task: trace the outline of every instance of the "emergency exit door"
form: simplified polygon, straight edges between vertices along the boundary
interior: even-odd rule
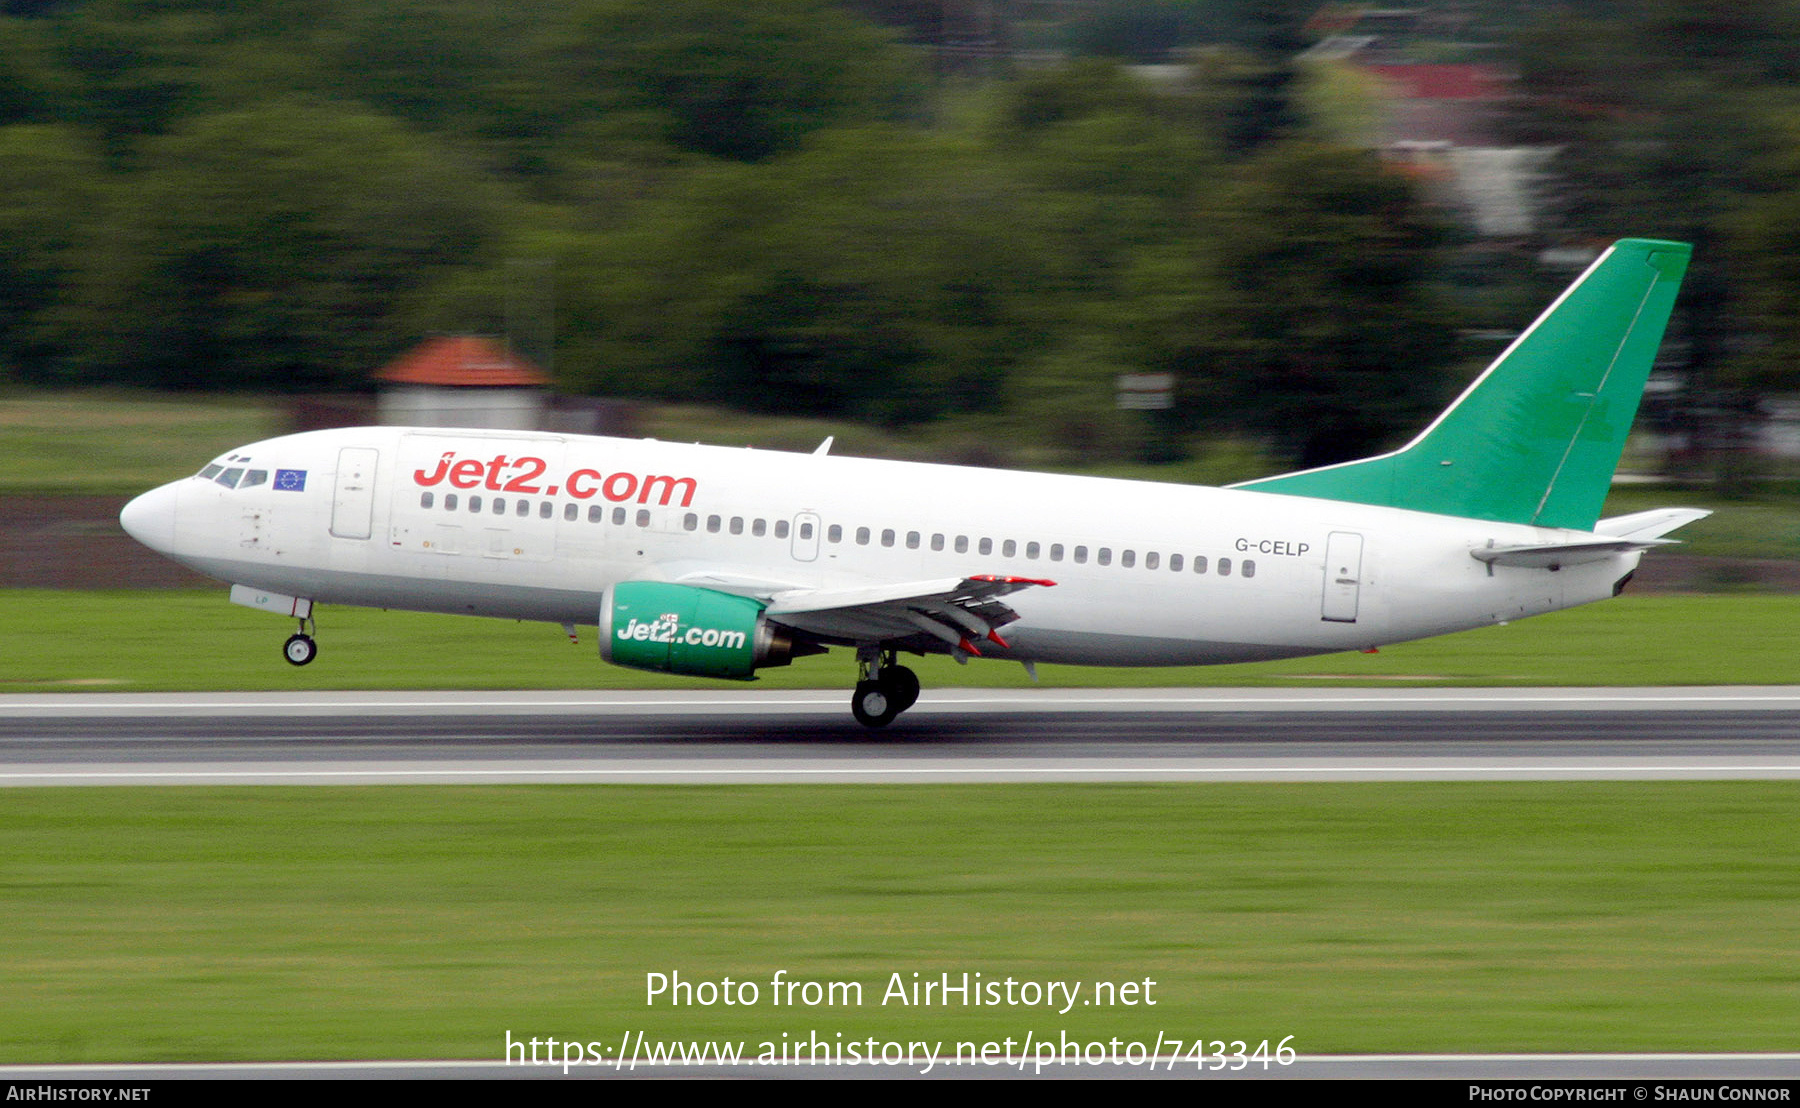
[[[811,562],[817,558],[820,547],[820,518],[816,513],[802,512],[796,516],[793,522],[792,555],[796,561]]]

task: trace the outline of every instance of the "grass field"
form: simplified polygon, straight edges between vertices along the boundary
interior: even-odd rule
[[[653,1037],[777,1039],[781,1034],[948,1040],[1055,1035],[1293,1040],[1299,1051],[1791,1050],[1800,1045],[1800,943],[1800,797],[1791,783],[1523,783],[1519,784],[830,787],[149,788],[9,790],[0,817],[0,956],[8,1002],[0,1007],[0,1060],[14,1061],[500,1057],[502,1036],[614,1041],[636,1028]],[[882,1004],[887,982],[967,973],[1040,982],[1153,981],[1150,1005],[1045,1009]],[[754,1006],[647,1005],[646,974],[760,982]],[[861,982],[860,1006],[777,1008],[767,987],[776,969],[797,980]]]
[[[283,418],[267,400],[231,398],[201,399],[106,393],[0,395],[0,493],[129,495],[195,471],[219,450],[278,433]]]
[[[608,666],[599,660],[592,627],[575,647],[553,625],[329,607],[318,612],[320,659],[300,670],[278,657],[292,622],[228,603],[223,588],[209,591],[75,592],[32,590],[0,591],[0,692],[157,690],[730,687],[714,681],[669,677]],[[1503,626],[1388,647],[1373,655],[1349,653],[1261,664],[1174,669],[1038,668],[1043,686],[1294,685],[1316,687],[1338,684],[1495,685],[1800,684],[1800,596],[1629,596]],[[1032,682],[1016,664],[978,660],[963,668],[944,658],[912,660],[927,688],[972,685],[1024,687]],[[756,688],[851,687],[855,665],[847,650],[760,672]]]

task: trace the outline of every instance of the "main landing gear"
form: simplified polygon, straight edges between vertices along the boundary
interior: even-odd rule
[[[876,647],[865,647],[858,650],[859,678],[852,697],[852,713],[859,723],[871,728],[882,728],[915,703],[920,695],[920,683],[913,671],[897,664],[895,651]]]
[[[317,645],[311,634],[316,628],[311,617],[301,619],[299,630],[285,641],[282,652],[287,662],[295,666],[303,666],[312,662],[317,655]]]

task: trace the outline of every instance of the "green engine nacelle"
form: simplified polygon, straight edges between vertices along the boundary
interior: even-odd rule
[[[599,648],[602,659],[621,666],[686,675],[751,680],[755,668],[788,664],[793,654],[791,639],[763,619],[764,604],[753,599],[703,588],[655,582],[624,582],[605,590],[599,614]]]

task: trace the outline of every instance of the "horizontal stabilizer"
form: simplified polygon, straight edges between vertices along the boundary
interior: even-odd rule
[[[1674,544],[1676,540],[1646,539],[1598,538],[1568,543],[1496,546],[1471,550],[1471,557],[1492,565],[1550,569],[1554,570],[1606,559],[1617,554],[1644,550],[1656,546]]]
[[[1693,508],[1663,508],[1600,520],[1594,527],[1596,533],[1623,538],[1642,540],[1657,539],[1687,524],[1709,516],[1712,511]]]
[[[1555,569],[1602,560],[1617,554],[1643,550],[1679,542],[1661,537],[1682,526],[1711,514],[1709,510],[1688,508],[1664,508],[1611,518],[1596,523],[1594,536],[1563,543],[1496,545],[1470,551],[1474,558],[1492,565]]]

